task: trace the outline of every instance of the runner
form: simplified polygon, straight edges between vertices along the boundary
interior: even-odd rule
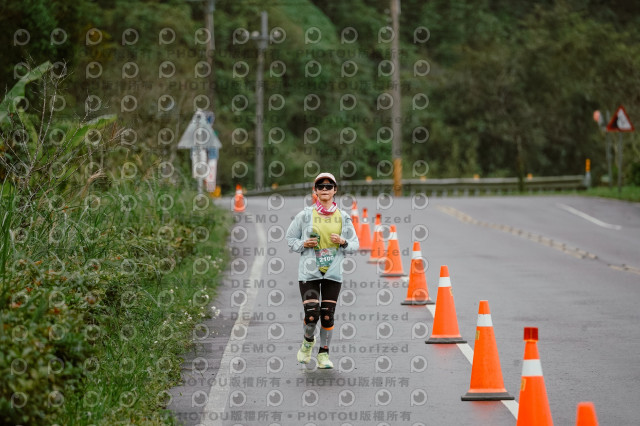
[[[315,332],[319,317],[321,326],[319,335],[320,339],[320,346],[317,358],[318,368],[334,368],[329,358],[329,347],[334,326],[334,314],[342,282],[341,266],[345,253],[354,253],[359,249],[359,242],[351,218],[347,212],[338,208],[334,200],[337,189],[336,178],[330,173],[320,173],[314,180],[314,193],[318,198],[314,205],[307,207],[297,214],[287,230],[287,242],[292,251],[301,253],[298,276],[305,317],[303,326],[304,336],[301,348],[297,354],[297,361],[304,364],[309,363],[313,347],[316,343]]]

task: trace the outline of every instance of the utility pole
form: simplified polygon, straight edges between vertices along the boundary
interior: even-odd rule
[[[208,6],[206,16],[206,22],[207,28],[211,36],[208,43],[210,52],[215,50],[214,22],[213,15],[215,11],[215,0],[208,0]]]
[[[618,177],[617,181],[618,185],[618,192],[619,196],[621,194],[622,182],[622,178],[623,172],[622,168],[623,164],[623,148],[622,135],[619,131],[618,136]]]
[[[214,30],[214,22],[215,0],[208,0],[208,5],[206,13],[206,21],[207,29],[210,35],[208,43],[207,56],[208,63],[210,67],[211,73],[209,77],[210,88],[211,96],[211,109],[214,110],[215,93],[214,60],[215,43]]]
[[[210,97],[210,107],[212,111],[215,110],[215,88],[214,65],[215,38],[214,35],[214,22],[215,0],[185,0],[187,1],[194,2],[207,1],[205,8],[205,25],[209,36],[205,55],[208,63],[210,72],[209,77],[209,88],[207,92]],[[192,161],[203,161],[208,164],[207,152],[203,147],[192,150]],[[198,177],[198,187],[197,185],[198,194],[203,194],[204,179]]]
[[[261,30],[259,34],[256,30],[251,34],[251,38],[256,41],[258,50],[256,88],[256,118],[255,141],[255,189],[261,190],[264,186],[264,162],[263,123],[264,119],[263,114],[263,104],[264,90],[263,83],[264,54],[269,39],[268,28],[268,16],[266,11],[261,11]]]
[[[608,173],[608,183],[610,190],[613,186],[612,164],[611,143],[608,132],[606,130],[606,123],[601,127],[604,128],[606,147],[606,153]],[[610,111],[607,110],[606,115],[607,118],[610,117]]]
[[[399,21],[398,16],[400,12],[400,0],[391,0],[391,8],[392,28],[394,35],[392,40],[391,57],[393,66],[392,83],[392,96],[393,100],[392,109],[392,130],[393,134],[392,145],[392,153],[394,176],[394,196],[402,196],[402,155],[401,151],[402,139],[401,116],[401,99],[400,76],[399,45]]]
[[[606,151],[607,166],[608,174],[607,172],[608,179],[608,183],[609,189],[612,189],[613,182],[612,167],[611,140],[610,142],[609,134],[605,131]]]
[[[207,4],[205,8],[205,25],[209,35],[206,54],[208,64],[211,72],[209,76],[212,110],[215,109],[213,105],[215,98],[214,88],[215,82],[213,69],[214,65],[215,38],[214,33],[214,24],[215,0],[187,0],[185,1],[194,2],[207,1]]]

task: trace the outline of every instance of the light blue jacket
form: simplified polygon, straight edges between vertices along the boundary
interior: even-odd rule
[[[342,262],[346,253],[355,253],[359,248],[359,241],[355,231],[351,217],[346,211],[339,209],[342,216],[342,226],[341,237],[345,239],[348,243],[346,248],[339,247],[335,257],[324,276],[323,277],[316,264],[315,250],[312,248],[305,248],[303,244],[309,237],[313,230],[312,223],[312,216],[313,206],[307,206],[302,211],[297,214],[287,230],[286,237],[288,245],[292,251],[302,254],[299,262],[298,281],[305,281],[316,280],[325,278],[335,281],[342,282]]]

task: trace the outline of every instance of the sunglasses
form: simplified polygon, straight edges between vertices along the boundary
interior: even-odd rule
[[[331,190],[335,188],[335,185],[331,184],[317,184],[316,187],[317,190]]]

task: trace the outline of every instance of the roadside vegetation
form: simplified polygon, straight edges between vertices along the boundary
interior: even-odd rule
[[[607,198],[617,199],[634,202],[640,202],[640,186],[623,186],[620,192],[617,187],[610,188],[608,187],[597,187],[588,189],[584,194],[589,196],[593,196]]]
[[[111,164],[119,154],[120,129],[115,117],[106,115],[91,120],[58,118],[45,102],[40,114],[27,114],[11,102],[3,102],[1,129],[4,150],[0,154],[0,377],[0,424],[98,424],[111,425],[123,422],[139,424],[172,423],[171,417],[164,409],[169,398],[167,390],[180,380],[181,355],[187,351],[197,333],[207,333],[202,322],[216,313],[210,308],[219,277],[226,264],[225,242],[231,215],[214,205],[207,195],[197,196],[190,180],[180,180],[178,172],[168,173],[156,164],[146,165],[134,158],[107,172],[95,163]],[[16,85],[11,93],[20,97],[28,83],[40,97],[55,94],[59,80],[46,63]],[[92,151],[92,140],[101,139],[103,152]]]
[[[203,2],[176,0],[78,0],[73,2],[29,0],[3,2],[0,27],[0,250],[0,424],[157,424],[174,422],[166,409],[169,388],[179,381],[180,357],[216,310],[209,307],[228,260],[224,246],[232,218],[195,190],[188,154],[175,147],[197,107],[216,112],[214,127],[223,144],[216,174],[223,193],[232,194],[237,183],[251,190],[254,180],[257,49],[249,34],[259,28],[261,10],[269,12],[269,29],[277,29],[266,50],[264,80],[265,186],[304,182],[319,170],[331,170],[342,179],[387,178],[391,176],[390,110],[380,103],[390,91],[390,40],[382,36],[390,22],[389,0],[217,1],[215,15],[216,44],[212,75],[199,75],[210,55],[198,38],[205,24]],[[607,116],[623,104],[640,130],[640,8],[632,2],[607,3],[588,0],[542,2],[402,0],[400,44],[404,178],[551,176],[582,174],[586,158],[591,160],[593,182],[600,184],[607,171],[602,128],[592,120],[594,109]],[[626,135],[621,173],[626,184],[620,197],[616,189],[595,187],[581,194],[640,201],[640,138],[637,132]],[[318,108],[308,108],[310,96],[317,98]]]

